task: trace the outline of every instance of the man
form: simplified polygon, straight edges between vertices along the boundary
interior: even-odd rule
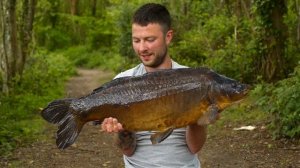
[[[111,133],[118,133],[118,137],[117,144],[124,154],[125,167],[129,168],[136,167],[147,167],[151,168],[156,167],[168,167],[172,168],[183,167],[196,168],[200,167],[200,163],[197,154],[204,144],[206,139],[206,126],[190,125],[186,128],[175,129],[172,134],[165,140],[161,143],[156,145],[151,145],[150,136],[153,132],[146,131],[134,133],[123,129],[121,124],[114,118],[107,118],[102,123],[102,130]],[[133,48],[142,63],[131,69],[117,75],[116,78],[128,76],[136,76],[162,69],[166,69],[185,68],[185,66],[180,65],[172,60],[168,52],[168,47],[173,37],[173,32],[171,28],[171,20],[169,12],[164,6],[157,4],[150,3],[142,6],[136,11],[133,17],[132,30],[132,42]]]

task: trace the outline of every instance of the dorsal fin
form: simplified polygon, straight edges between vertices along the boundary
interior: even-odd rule
[[[91,95],[98,93],[105,89],[109,87],[114,86],[118,84],[119,84],[119,82],[126,80],[133,77],[128,76],[126,77],[122,77],[111,80],[113,81],[108,82],[97,88],[93,90],[90,94]]]

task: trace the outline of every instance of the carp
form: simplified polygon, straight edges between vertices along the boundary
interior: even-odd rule
[[[122,123],[124,129],[131,131],[158,131],[150,137],[153,144],[159,143],[170,135],[173,129],[187,126],[187,125],[196,123],[202,125],[208,124],[216,118],[217,114],[230,105],[244,98],[247,94],[249,90],[249,85],[242,83],[219,74],[207,68],[182,68],[180,69],[160,70],[155,72],[147,73],[141,76],[117,78],[107,83],[96,89],[91,93],[80,98],[67,98],[53,101],[49,103],[47,107],[42,110],[41,115],[47,121],[54,124],[58,124],[58,128],[56,142],[58,148],[64,149],[74,143],[85,123],[92,121],[102,121],[106,118],[111,117],[117,118],[120,123]]]

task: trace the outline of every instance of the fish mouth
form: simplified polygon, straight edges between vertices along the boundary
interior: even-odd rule
[[[252,87],[250,85],[246,84],[242,86],[243,88],[243,89],[239,91],[235,91],[237,92],[232,94],[232,98],[230,98],[234,101],[239,101],[241,100],[248,95],[251,90]]]

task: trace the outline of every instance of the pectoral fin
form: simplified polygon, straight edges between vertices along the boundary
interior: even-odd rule
[[[207,125],[211,123],[216,120],[217,114],[219,113],[219,109],[215,104],[211,104],[213,105],[209,106],[208,110],[199,120],[198,118],[197,124],[200,125]]]
[[[151,134],[151,139],[150,137],[152,144],[157,144],[163,141],[173,132],[174,128],[170,128],[168,129],[167,130],[162,132],[158,132],[152,135]]]

